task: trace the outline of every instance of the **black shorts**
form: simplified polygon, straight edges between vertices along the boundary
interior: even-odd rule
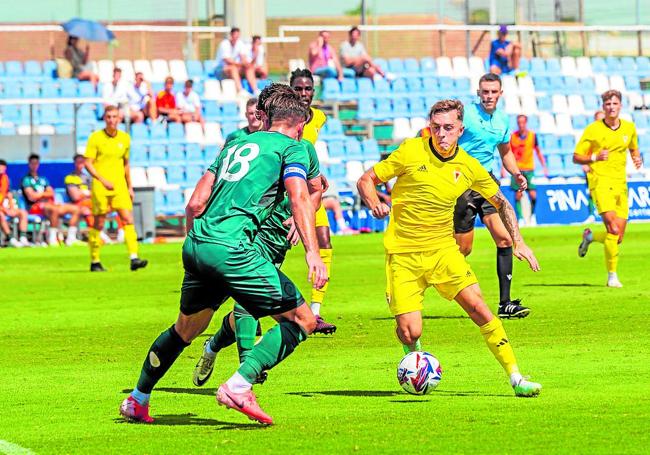
[[[456,234],[471,232],[474,228],[477,214],[482,222],[486,215],[497,213],[497,209],[477,192],[472,190],[468,190],[457,199],[454,214],[454,230]],[[499,182],[494,175],[490,174],[497,183]]]

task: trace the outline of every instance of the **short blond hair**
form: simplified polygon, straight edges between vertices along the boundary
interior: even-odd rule
[[[612,89],[605,92],[601,95],[602,102],[604,103],[614,97],[617,97],[619,101],[622,101],[622,95],[620,91]]]
[[[433,117],[433,115],[440,113],[444,113],[452,111],[456,111],[458,116],[458,120],[462,121],[464,116],[464,108],[463,104],[459,100],[453,99],[447,99],[436,102],[431,108],[429,114],[429,118]]]

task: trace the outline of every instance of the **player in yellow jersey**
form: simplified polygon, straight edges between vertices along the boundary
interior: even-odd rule
[[[532,251],[524,242],[518,227],[514,211],[486,169],[476,160],[459,147],[457,141],[463,131],[463,104],[456,100],[442,100],[433,105],[429,115],[432,137],[407,139],[385,160],[377,164],[359,179],[357,186],[362,199],[376,218],[383,218],[391,214],[389,225],[384,237],[386,254],[387,292],[388,305],[397,322],[397,336],[404,346],[405,352],[421,350],[422,315],[424,291],[433,286],[443,298],[456,301],[467,313],[480,330],[490,350],[509,376],[511,385],[517,396],[535,396],[541,391],[541,385],[524,379],[520,372],[510,343],[499,318],[495,317],[483,300],[477,279],[455,241],[453,220],[455,200],[468,189],[475,190],[493,205],[513,240],[513,253],[518,259],[527,261],[533,271],[539,271],[539,265]],[[377,197],[375,185],[397,178],[392,194],[392,210]]]
[[[292,72],[290,79],[290,86],[299,93],[303,102],[310,107],[310,116],[303,130],[303,138],[315,145],[320,131],[327,119],[324,113],[320,110],[311,106],[314,94],[314,83],[311,71],[304,69],[298,69]],[[328,274],[331,278],[332,248],[330,237],[330,228],[326,210],[322,204],[316,213],[315,223],[321,258],[327,267]],[[322,289],[313,288],[311,295],[311,309],[317,319],[317,326],[314,333],[330,334],[336,332],[336,326],[325,321],[320,314],[320,310],[329,282]]]
[[[589,184],[591,195],[603,220],[606,231],[594,232],[586,228],[578,251],[579,257],[584,257],[591,242],[596,241],[604,244],[606,265],[608,273],[607,286],[620,288],[622,285],[617,276],[617,268],[619,252],[619,246],[622,242],[626,227],[629,209],[627,195],[626,163],[628,150],[637,169],[643,165],[639,150],[636,129],[633,123],[620,118],[622,94],[616,90],[610,90],[602,94],[604,120],[595,121],[586,128],[574,152],[573,161],[577,164],[590,165]]]
[[[133,190],[130,178],[129,153],[130,147],[130,136],[118,129],[119,119],[119,112],[116,106],[107,106],[104,113],[105,128],[94,132],[89,137],[85,153],[86,169],[93,178],[91,196],[94,221],[93,227],[89,229],[88,240],[91,257],[90,272],[100,272],[105,271],[100,261],[100,250],[102,242],[99,234],[103,230],[106,217],[110,207],[117,212],[124,225],[125,242],[131,259],[130,267],[132,271],[145,267],[148,262],[139,258],[138,253],[137,233],[133,224],[132,202],[133,198]]]

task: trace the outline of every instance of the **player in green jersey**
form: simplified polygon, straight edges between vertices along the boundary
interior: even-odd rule
[[[308,162],[304,146],[298,142],[307,117],[306,111],[297,94],[289,93],[274,97],[269,110],[270,129],[243,137],[224,148],[197,185],[186,209],[188,236],[183,246],[184,281],[181,288],[180,311],[177,322],[155,340],[145,359],[137,386],[120,406],[120,413],[129,421],[152,422],[149,412],[149,398],[153,388],[183,351],[209,324],[214,313],[227,298],[231,296],[242,304],[253,317],[273,316],[278,322],[255,346],[246,360],[226,383],[222,384],[217,391],[217,402],[262,423],[271,424],[274,420],[260,408],[252,391],[252,385],[262,371],[270,369],[289,355],[315,329],[316,321],[304,299],[293,283],[269,261],[263,258],[252,245],[262,223],[287,193],[295,225],[305,249],[310,279],[315,287],[322,287],[328,279],[326,269],[319,255],[314,223],[314,213],[306,181]]]
[[[242,137],[262,129],[262,122],[260,118],[258,118],[257,111],[257,105],[258,99],[254,97],[247,100],[245,110],[245,117],[248,123],[245,127],[235,130],[226,137],[224,147],[230,143]]]
[[[222,325],[218,332],[204,343],[204,350],[194,369],[193,381],[196,386],[203,386],[212,374],[217,353],[222,349],[237,342],[240,363],[244,362],[254,345],[259,322],[248,313],[242,305],[236,304],[233,311],[223,318]],[[291,213],[289,201],[286,197],[275,209],[262,225],[253,245],[263,257],[275,264],[278,268],[282,265],[287,251],[299,241],[292,225]],[[307,176],[310,195],[315,209],[319,208],[322,197],[322,183],[317,154],[315,148],[309,141],[302,139],[301,142],[308,151],[309,159],[309,165]],[[272,84],[264,89],[260,95],[257,108],[258,114],[263,120],[263,129],[269,128],[267,112],[268,105],[278,93],[294,92],[291,88],[282,84]],[[267,378],[264,371],[257,382],[261,383]],[[224,147],[228,148],[229,144],[227,141]]]

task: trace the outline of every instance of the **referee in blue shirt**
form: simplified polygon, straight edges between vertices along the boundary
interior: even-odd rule
[[[502,92],[502,84],[499,76],[491,72],[480,77],[478,90],[479,102],[466,106],[464,118],[464,132],[459,140],[458,145],[481,163],[484,168],[491,172],[494,164],[495,151],[498,150],[505,168],[515,179],[519,186],[519,192],[527,188],[527,181],[518,168],[515,157],[509,146],[510,132],[508,115],[497,109],[497,104]],[[513,266],[512,241],[495,208],[477,192],[469,190],[457,199],[454,216],[455,237],[461,252],[466,256],[471,253],[474,235],[474,227],[477,214],[490,232],[497,247],[497,270],[500,292],[500,299],[498,313],[499,318],[513,319],[526,317],[531,310],[519,304],[520,300],[512,300],[510,294]],[[497,183],[498,179],[492,175]]]

